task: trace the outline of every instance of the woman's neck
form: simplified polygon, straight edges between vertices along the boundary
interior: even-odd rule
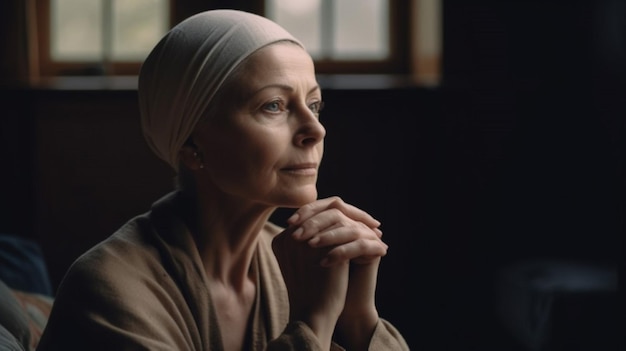
[[[230,198],[226,199],[215,196],[200,196],[191,201],[190,208],[186,211],[189,216],[187,222],[195,241],[199,254],[204,266],[208,281],[217,282],[237,291],[242,290],[250,277],[251,265],[256,249],[259,236],[274,209]]]

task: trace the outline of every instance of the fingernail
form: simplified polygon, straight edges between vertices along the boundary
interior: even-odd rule
[[[320,238],[316,236],[309,240],[309,242],[308,242],[310,246],[315,246],[319,243],[320,239]]]
[[[295,223],[299,218],[299,214],[298,213],[294,213],[292,216],[287,219],[287,222],[291,224]]]
[[[300,238],[300,237],[303,233],[303,228],[301,227],[297,228],[293,233],[293,237],[297,239]]]

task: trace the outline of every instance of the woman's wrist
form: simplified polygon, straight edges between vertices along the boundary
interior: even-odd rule
[[[342,314],[337,323],[335,338],[336,342],[349,350],[367,350],[373,334],[379,321],[379,317],[376,308],[356,314]]]
[[[323,349],[327,349],[330,347],[337,322],[337,317],[332,317],[327,314],[320,314],[316,315],[310,315],[306,316],[302,315],[297,316],[291,315],[291,322],[300,322],[306,325],[315,335]]]

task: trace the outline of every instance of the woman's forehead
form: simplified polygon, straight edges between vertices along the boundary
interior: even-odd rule
[[[309,54],[302,48],[294,44],[282,43],[283,42],[269,45],[260,49],[243,62],[239,73],[235,75],[238,79],[238,85],[243,85],[253,91],[260,89],[269,84],[288,84],[309,82],[316,85],[315,76],[315,71],[313,61]]]

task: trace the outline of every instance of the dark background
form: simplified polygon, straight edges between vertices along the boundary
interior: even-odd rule
[[[623,137],[626,108],[626,2],[619,0],[585,1],[443,1],[443,83],[433,89],[406,84],[336,84],[321,77],[326,105],[322,118],[327,128],[326,153],[319,182],[320,196],[337,195],[378,217],[390,249],[381,266],[378,289],[379,313],[397,326],[415,350],[516,350],[513,342],[494,317],[494,281],[499,268],[520,260],[544,257],[623,267],[624,206]],[[42,244],[55,287],[71,262],[88,247],[105,238],[132,216],[148,210],[151,203],[172,188],[172,172],[148,150],[141,136],[135,90],[126,84],[120,88],[97,85],[85,90],[76,86],[26,87],[3,81],[0,97],[0,152],[2,156],[0,210],[0,231],[34,238]],[[9,75],[11,49],[17,38],[11,35],[10,17],[2,20],[3,75]],[[179,8],[180,13],[194,13],[206,8],[199,0]],[[618,350],[617,336],[612,334],[605,350]],[[615,311],[625,312],[621,297]],[[618,324],[617,314],[603,317]],[[285,215],[280,211],[275,218],[280,222]]]

